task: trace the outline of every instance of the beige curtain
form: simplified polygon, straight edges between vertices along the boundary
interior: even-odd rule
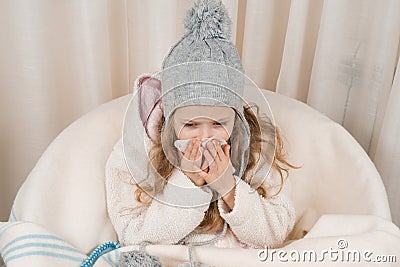
[[[182,24],[186,10],[194,0],[38,0],[0,0],[0,128],[0,220],[7,220],[13,200],[18,189],[48,144],[70,123],[85,113],[99,105],[129,92],[137,75],[144,72],[155,72],[159,70],[163,59],[170,48],[185,31]],[[400,75],[396,68],[399,56],[400,18],[400,0],[223,0],[227,7],[233,20],[233,38],[240,52],[246,72],[259,86],[294,98],[309,104],[345,127],[358,141],[375,163],[381,174],[388,191],[394,221],[400,226],[400,139]]]

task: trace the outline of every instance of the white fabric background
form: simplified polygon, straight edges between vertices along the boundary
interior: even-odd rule
[[[164,56],[185,31],[182,25],[185,12],[194,0],[36,0],[0,0],[0,220],[7,220],[12,203],[18,189],[44,150],[59,132],[80,116],[102,103],[130,92],[134,80],[140,73],[159,71]],[[400,0],[223,0],[230,12],[233,23],[233,39],[239,50],[246,72],[259,86],[300,100],[322,112],[345,127],[355,137],[370,156],[379,170],[388,191],[394,221],[400,226],[400,116],[400,75],[398,70],[400,26]]]

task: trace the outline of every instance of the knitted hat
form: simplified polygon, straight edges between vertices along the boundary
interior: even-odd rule
[[[247,164],[247,149],[249,145],[250,130],[243,112],[243,102],[242,98],[245,78],[237,49],[234,44],[230,42],[231,21],[225,7],[220,0],[198,0],[188,11],[184,22],[187,32],[170,50],[163,62],[161,75],[162,93],[162,104],[166,124],[170,123],[172,115],[177,108],[186,106],[195,105],[224,106],[233,108],[236,112],[235,127],[241,126],[242,130],[241,139],[234,142],[231,137],[232,149],[240,149],[241,158],[238,166],[234,166],[239,177],[243,174],[243,169]]]

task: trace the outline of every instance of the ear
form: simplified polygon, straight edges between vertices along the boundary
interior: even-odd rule
[[[161,105],[161,96],[162,92],[161,81],[149,74],[142,74],[136,79],[135,84],[135,89],[137,90],[139,106],[138,109],[143,126],[149,138],[155,143],[157,143],[158,131],[157,126],[163,115],[163,111]]]

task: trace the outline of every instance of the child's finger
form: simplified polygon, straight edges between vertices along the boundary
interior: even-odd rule
[[[205,168],[209,167],[211,164],[215,162],[214,158],[213,157],[210,153],[209,150],[205,150],[204,153],[205,160],[207,161],[205,165],[206,165]]]
[[[216,159],[215,160],[216,156],[209,166],[210,172],[213,173],[217,173],[218,169],[218,165]]]
[[[200,159],[201,162],[201,158],[200,158],[203,153],[204,149],[204,147],[203,149],[200,145],[198,151],[197,149],[196,159]]]
[[[187,159],[188,158],[190,157],[191,150],[192,151],[194,140],[191,140],[188,144],[185,150],[184,155]]]
[[[214,143],[216,148],[216,154],[217,154],[215,158],[216,160],[221,161],[225,158],[225,154],[223,150],[222,149],[222,148],[217,141],[213,141],[216,143]]]
[[[206,147],[207,145],[207,149],[210,153],[212,157],[216,157],[217,155],[216,146],[214,142],[216,141],[210,141],[212,142],[207,142]]]
[[[224,147],[224,150],[223,150],[226,157],[230,158],[230,145],[226,144]]]
[[[199,146],[199,141],[197,140],[195,140],[194,144],[193,144],[190,156],[190,159],[193,160],[197,159],[197,156],[196,155],[198,154]]]

